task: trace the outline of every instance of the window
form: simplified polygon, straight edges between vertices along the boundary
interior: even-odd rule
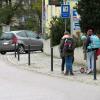
[[[23,31],[18,33],[17,34],[17,35],[23,37],[27,37],[25,32]]]
[[[13,37],[13,33],[3,33],[3,36],[2,34],[1,39],[5,39],[8,40],[12,38]]]
[[[37,37],[37,34],[31,31],[28,31],[26,32],[28,37],[35,38]]]

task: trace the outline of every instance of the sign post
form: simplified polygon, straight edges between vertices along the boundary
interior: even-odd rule
[[[62,4],[61,7],[61,17],[64,18],[65,18],[65,33],[66,31],[66,18],[69,18],[70,16],[70,5]]]

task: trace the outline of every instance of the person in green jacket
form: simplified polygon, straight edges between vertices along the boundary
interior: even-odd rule
[[[72,68],[72,65],[73,65],[73,58],[74,58],[74,49],[75,49],[75,43],[73,37],[69,34],[69,32],[67,32],[67,35],[66,38],[65,38],[61,40],[61,43],[60,43],[60,48],[62,48],[62,54],[65,60],[65,63],[66,63],[66,71],[65,71],[65,75],[68,75],[70,73],[70,75],[75,75],[73,74],[73,68]],[[69,50],[69,45],[70,45],[71,49]],[[72,41],[70,42],[70,41]],[[71,46],[71,45],[73,45]],[[68,40],[68,41],[67,40]],[[66,42],[67,41],[67,42]]]

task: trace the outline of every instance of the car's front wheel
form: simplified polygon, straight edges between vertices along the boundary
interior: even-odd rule
[[[25,53],[25,51],[24,46],[20,45],[18,47],[18,51],[16,52],[19,52],[21,54]]]
[[[3,55],[7,54],[6,53],[5,51],[1,51],[0,53]]]

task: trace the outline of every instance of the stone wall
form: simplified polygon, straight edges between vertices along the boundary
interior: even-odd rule
[[[84,57],[82,47],[78,47],[80,48],[76,48],[74,53],[75,63],[86,65],[86,60],[84,60]],[[50,55],[51,54],[50,41],[51,40],[44,40],[44,53],[47,53],[45,54]],[[59,46],[55,46],[54,48],[53,46],[53,53],[54,57],[56,57],[60,58],[59,50]],[[100,56],[98,56],[98,59],[96,65],[97,63],[97,70],[100,71]]]

